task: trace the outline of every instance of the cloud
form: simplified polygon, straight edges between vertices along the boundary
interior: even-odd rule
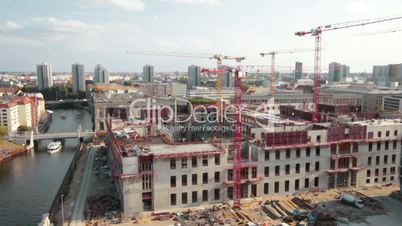
[[[34,40],[33,39],[25,38],[13,35],[0,35],[0,45],[4,44],[7,45],[25,46],[32,47],[39,47],[43,45],[40,41]]]
[[[144,10],[145,6],[143,0],[80,0],[82,1],[86,1],[86,2],[91,4],[100,6],[111,5],[115,7],[123,10],[132,11],[140,11]]]
[[[105,29],[102,25],[93,25],[87,24],[78,20],[62,20],[52,17],[37,17],[39,18],[34,18],[31,23],[33,29],[47,33],[52,32],[50,33],[73,34],[84,34],[89,32],[102,31]]]
[[[204,4],[214,6],[218,6],[223,5],[223,0],[160,0],[162,1],[169,2],[173,2],[178,3],[191,5],[196,4]]]
[[[23,27],[15,22],[11,21],[7,21],[2,25],[0,25],[0,29],[5,30],[18,30],[23,28]]]

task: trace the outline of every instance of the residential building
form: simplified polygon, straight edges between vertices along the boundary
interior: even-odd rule
[[[233,72],[232,72],[227,69],[230,67],[225,65],[221,68],[225,71],[221,73],[220,76],[222,76],[221,79],[221,86],[227,88],[234,87],[234,76]]]
[[[320,90],[320,100],[322,100],[322,95],[327,94],[335,94],[340,95],[353,94],[357,94],[361,95],[363,99],[362,108],[362,112],[377,112],[383,110],[383,98],[396,95],[402,95],[402,89],[398,88],[384,87],[379,87],[374,85],[364,84],[337,84],[335,85],[331,85],[323,86]]]
[[[189,89],[187,85],[186,97],[191,98],[203,98],[216,99],[217,97],[217,92],[215,88],[203,87],[193,87],[193,89]],[[225,88],[225,87],[221,89],[220,95],[222,99],[227,100],[228,100],[234,96],[234,89],[232,88]]]
[[[295,63],[295,67],[294,76],[295,80],[298,80],[302,78],[302,73],[303,63],[301,62],[297,62]]]
[[[374,82],[378,85],[380,86],[384,86],[393,87],[398,86],[401,82],[402,84],[402,64],[388,64],[390,65],[378,66],[373,66],[373,74],[372,72]]]
[[[98,83],[102,84],[107,83],[105,84],[109,83],[109,71],[102,66],[103,65],[98,64],[95,67],[94,76],[94,80],[97,84]]]
[[[188,67],[188,71],[187,88],[188,90],[195,89],[193,88],[197,87],[201,86],[201,68],[198,66],[192,65]]]
[[[38,64],[36,70],[37,68],[37,81],[38,89],[41,90],[43,90],[52,87],[53,83],[52,78],[52,67],[51,65],[47,63],[42,63],[44,64]]]
[[[11,96],[15,94],[18,90],[16,87],[1,87],[0,85],[0,97],[5,96]]]
[[[143,78],[144,84],[153,83],[154,81],[154,67],[151,65],[144,65],[143,68]]]
[[[12,134],[16,133],[19,126],[19,122],[18,107],[16,102],[8,100],[0,100],[0,113],[1,111],[0,118],[0,126],[1,126],[7,127],[7,130],[8,134]]]
[[[342,64],[335,62],[333,62],[329,64],[328,77],[328,81],[331,82],[341,82],[345,81],[347,76],[349,76],[350,71],[350,67],[346,65],[342,65]]]
[[[35,116],[34,118],[33,116],[33,121],[35,125],[46,115],[45,102],[44,98],[42,93],[29,93],[25,95],[29,98],[30,98],[32,104],[33,103],[34,108],[33,106],[34,111],[36,108],[36,113],[31,114]]]
[[[386,112],[402,112],[402,94],[400,95],[387,96],[383,97],[383,103],[382,110]]]
[[[37,108],[33,109],[34,106],[30,99],[27,97],[21,97],[13,100],[17,102],[17,106],[19,126],[23,126],[22,125],[32,128],[35,126],[33,118],[33,114],[35,113],[36,109]]]
[[[169,96],[178,97],[184,97],[186,94],[186,86],[185,84],[175,83],[147,83],[149,84],[144,84],[144,95],[148,97],[171,97]]]
[[[86,90],[84,74],[85,72],[85,67],[84,65],[79,63],[74,63],[76,64],[72,64],[72,91],[76,93],[77,92]]]

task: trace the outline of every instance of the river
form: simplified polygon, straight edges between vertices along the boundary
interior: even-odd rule
[[[74,155],[73,149],[78,143],[78,138],[66,139],[63,149],[59,152],[52,154],[48,154],[45,147],[51,141],[47,140],[41,141],[38,150],[33,151],[4,161],[0,164],[0,225],[8,226],[15,226],[36,225],[41,219],[42,214],[48,212],[51,204],[56,194]],[[77,110],[81,113],[77,117],[72,110],[54,110],[53,119],[49,127],[48,132],[70,131],[76,131],[80,123],[83,130],[92,130],[92,124],[91,116],[87,111]],[[67,117],[63,120],[60,116],[62,113]]]

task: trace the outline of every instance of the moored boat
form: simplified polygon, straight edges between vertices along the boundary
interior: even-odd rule
[[[54,141],[50,142],[47,146],[47,152],[51,154],[57,152],[61,150],[62,146],[62,145],[61,141]]]

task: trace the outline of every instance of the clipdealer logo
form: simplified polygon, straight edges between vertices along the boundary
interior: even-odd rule
[[[167,123],[178,123],[193,122],[206,124],[210,125],[202,125],[203,130],[216,130],[216,124],[218,119],[221,118],[222,122],[226,122],[233,125],[226,128],[226,130],[234,130],[233,124],[237,121],[235,116],[238,112],[240,115],[240,121],[242,116],[242,112],[245,106],[226,105],[226,106],[221,105],[219,109],[213,104],[208,105],[204,104],[193,105],[190,101],[184,98],[175,98],[174,103],[170,105],[168,104],[163,105],[157,103],[156,99],[152,98],[140,98],[132,101],[129,107],[129,120],[132,122],[142,124],[154,122]],[[256,123],[265,128],[270,123],[264,124],[256,117],[261,111],[265,109],[265,105],[261,104],[255,109],[255,113],[254,115]],[[188,114],[184,118],[179,116],[178,110],[179,106],[183,106],[184,103],[188,108]],[[175,130],[183,130],[185,129],[179,128]],[[197,131],[197,127],[191,130]],[[214,129],[205,127],[214,127]],[[224,128],[220,130],[225,130]]]

